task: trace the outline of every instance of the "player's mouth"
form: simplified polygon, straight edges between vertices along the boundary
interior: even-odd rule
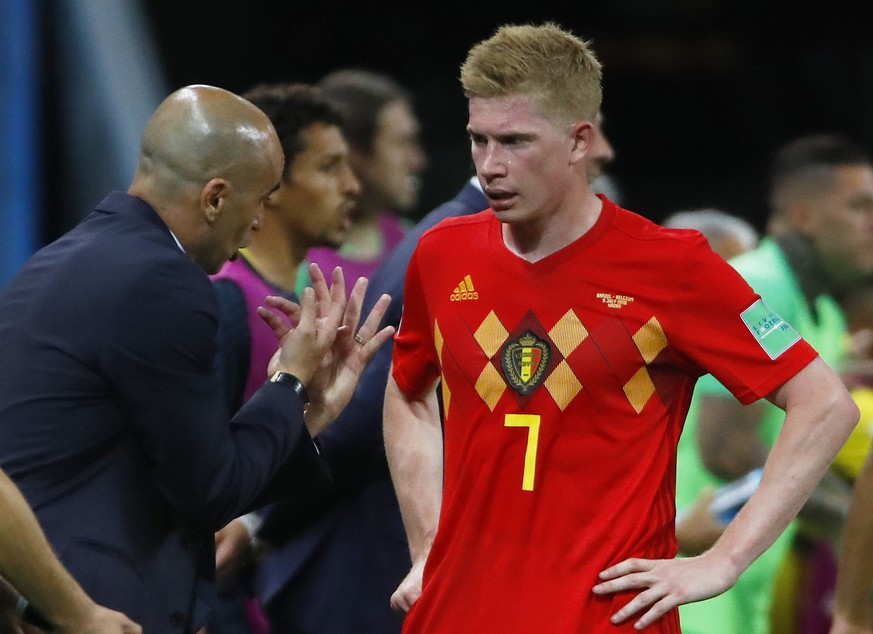
[[[485,193],[489,201],[491,207],[495,212],[507,210],[513,206],[518,198],[516,193],[504,190],[496,190],[486,189]]]

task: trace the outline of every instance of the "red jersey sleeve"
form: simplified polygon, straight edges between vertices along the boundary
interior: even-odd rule
[[[786,382],[815,358],[818,354],[794,329],[766,306],[760,297],[732,267],[709,247],[702,235],[692,246],[690,256],[683,264],[688,267],[679,279],[683,279],[676,296],[671,333],[671,339],[682,351],[705,371],[712,374],[733,393],[736,398],[746,404],[766,396]]]
[[[433,319],[429,311],[419,267],[420,259],[420,247],[413,254],[408,267],[405,280],[403,312],[398,332],[394,339],[392,375],[400,389],[409,397],[414,397],[422,394],[433,385],[439,376],[440,372],[432,325]]]

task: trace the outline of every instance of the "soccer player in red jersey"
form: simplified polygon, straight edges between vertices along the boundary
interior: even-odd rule
[[[680,634],[677,605],[722,593],[790,522],[857,421],[859,413],[838,377],[694,231],[665,229],[591,192],[586,175],[593,125],[601,100],[601,66],[586,43],[553,24],[505,27],[471,50],[460,75],[469,103],[469,132],[474,163],[491,209],[472,216],[445,220],[422,236],[407,272],[404,309],[385,398],[385,445],[410,544],[413,568],[391,599],[396,610],[407,613],[403,631],[410,633],[502,632],[605,633],[640,630]],[[695,558],[675,559],[674,514],[676,446],[696,378],[711,371],[744,403],[766,397],[787,411],[783,432],[768,461],[760,488],[711,550]]]

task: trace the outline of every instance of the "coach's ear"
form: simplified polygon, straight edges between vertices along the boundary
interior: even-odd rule
[[[224,208],[224,202],[230,190],[230,185],[225,179],[216,177],[209,180],[203,187],[200,194],[200,204],[204,219],[208,225],[212,225],[218,220]]]

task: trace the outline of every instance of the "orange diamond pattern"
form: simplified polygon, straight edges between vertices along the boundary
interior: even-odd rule
[[[573,310],[572,309],[567,311],[549,332],[549,336],[556,345],[561,353],[565,358],[571,354],[588,336],[588,332]]]
[[[504,380],[501,374],[491,363],[487,363],[477,380],[475,386],[478,393],[488,406],[491,411],[493,412],[499,400],[507,388]]]
[[[445,342],[438,324],[435,320],[434,325],[434,343],[440,365],[442,365],[442,354]],[[451,397],[450,389],[444,379],[441,383],[443,406],[445,415],[448,415],[448,413]]]
[[[434,341],[435,347],[438,357],[440,364],[442,364],[442,354],[444,343],[444,339],[442,335],[439,327],[438,322],[434,321]]]
[[[492,412],[508,388],[502,375],[491,361],[508,339],[510,333],[492,310],[477,328],[473,336],[489,360],[481,372],[475,384],[476,391]],[[653,317],[631,336],[646,365],[638,369],[628,382],[622,388],[631,406],[639,414],[656,390],[646,367],[668,346],[667,338],[657,318]],[[588,331],[572,308],[566,312],[547,333],[565,359],[589,337]],[[567,362],[563,359],[555,368],[543,384],[562,412],[566,409],[584,387]],[[436,349],[441,362],[444,343],[439,327],[435,322],[434,334]],[[451,396],[449,388],[444,381],[442,385],[444,408],[448,411]]]
[[[651,379],[645,366],[640,368],[628,382],[623,387],[625,393],[634,410],[639,414],[652,395],[655,391],[655,387]]]
[[[654,316],[633,335],[633,339],[642,356],[647,364],[651,363],[663,349],[667,347],[667,339],[660,324],[656,318]]]
[[[565,360],[562,360],[555,368],[544,383],[545,386],[562,412],[578,394],[584,388]]]
[[[440,384],[442,392],[442,396],[444,415],[448,416],[451,397],[451,393],[447,383],[444,379]]]
[[[474,334],[474,338],[488,357],[491,358],[497,353],[506,341],[509,334],[508,330],[504,327],[495,313],[491,311],[479,326]]]

